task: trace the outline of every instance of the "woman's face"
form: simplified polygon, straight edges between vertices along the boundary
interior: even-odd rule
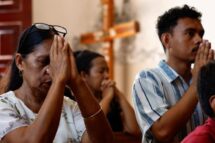
[[[28,87],[34,92],[34,91],[38,92],[38,91],[44,94],[47,94],[51,84],[51,78],[48,71],[50,61],[49,54],[52,42],[52,39],[48,40],[46,40],[40,44],[36,46],[33,52],[27,55],[27,56],[23,61],[23,68],[22,72],[23,80],[23,84]]]
[[[91,61],[91,65],[92,65],[90,69],[88,74],[85,75],[85,80],[94,93],[97,92],[101,91],[101,85],[103,81],[108,79],[109,77],[109,73],[108,73],[109,71],[107,63],[104,58],[105,57],[98,57],[96,58]]]

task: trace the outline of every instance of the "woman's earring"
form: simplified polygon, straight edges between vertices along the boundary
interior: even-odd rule
[[[23,71],[19,70],[19,76],[22,77],[22,72]]]

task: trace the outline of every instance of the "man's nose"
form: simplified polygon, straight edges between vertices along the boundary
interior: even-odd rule
[[[194,41],[195,39],[195,44],[200,44],[203,40],[202,36],[198,34],[197,33],[195,37]]]

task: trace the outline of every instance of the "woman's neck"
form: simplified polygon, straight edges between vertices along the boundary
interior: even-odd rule
[[[45,99],[45,98],[42,101],[41,98],[37,98],[42,96],[42,95],[41,94],[40,96],[38,92],[34,92],[27,87],[23,85],[20,88],[14,91],[16,96],[17,97],[23,101],[25,105],[35,113],[38,113]],[[45,97],[45,94],[44,96],[42,97]]]

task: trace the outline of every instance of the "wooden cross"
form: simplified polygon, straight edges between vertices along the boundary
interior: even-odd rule
[[[95,32],[91,33],[88,33],[81,35],[80,42],[83,44],[91,44],[100,42],[104,42],[105,48],[104,46],[105,52],[105,57],[108,63],[109,68],[110,78],[113,79],[114,77],[114,56],[113,45],[114,39],[118,38],[122,38],[132,36],[139,32],[139,26],[138,22],[134,21],[126,22],[128,23],[123,23],[116,25],[114,25],[114,1],[112,0],[101,0],[103,7],[103,29],[100,31]]]

